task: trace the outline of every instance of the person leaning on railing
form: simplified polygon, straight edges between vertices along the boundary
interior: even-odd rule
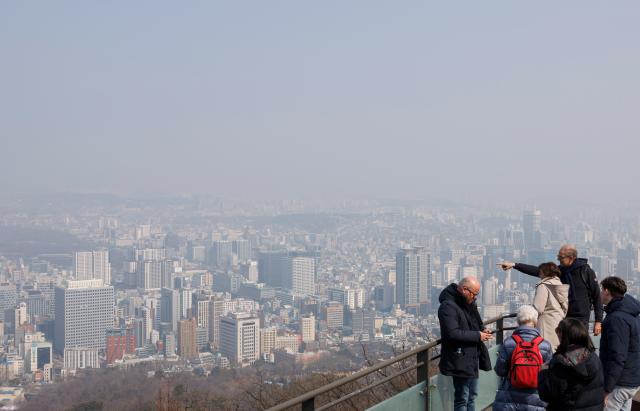
[[[440,305],[438,311],[438,315],[441,331],[442,346],[439,367],[442,374],[453,377],[454,393],[454,411],[474,411],[478,388],[479,368],[485,371],[491,370],[491,363],[487,348],[484,343],[492,338],[491,332],[484,328],[475,300],[480,292],[480,283],[474,276],[464,277],[458,284],[451,284],[442,291],[439,297]]]
[[[603,315],[603,308],[600,299],[600,289],[598,285],[594,271],[590,268],[585,258],[578,258],[578,253],[576,247],[572,245],[563,245],[560,249],[557,257],[560,264],[561,275],[560,277],[562,284],[569,284],[569,306],[567,314],[567,318],[575,318],[581,321],[584,326],[588,328],[588,324],[592,308],[595,316],[593,332],[596,336],[600,334]],[[508,270],[514,268],[519,271],[539,278],[540,274],[538,267],[530,265],[506,261],[498,264],[504,270]]]

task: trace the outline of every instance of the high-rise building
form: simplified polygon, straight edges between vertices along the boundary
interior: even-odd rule
[[[180,298],[180,312],[181,318],[190,318],[193,313],[193,290],[189,288],[184,288],[179,290]]]
[[[220,342],[220,351],[228,358],[231,363],[239,365],[250,364],[259,359],[260,343],[259,339],[260,335],[259,330],[259,319],[251,314],[243,313],[231,313],[220,318],[220,331],[221,335]]]
[[[100,250],[98,251],[92,251],[76,252],[74,258],[74,266],[75,278],[79,280],[102,279],[105,284],[111,284],[111,266],[109,262],[109,252],[106,250]]]
[[[237,239],[239,240],[234,240],[232,244],[232,248],[233,252],[237,257],[238,262],[243,263],[249,261],[251,258],[251,245],[249,240],[243,239]]]
[[[138,275],[138,287],[145,290],[160,289],[163,282],[163,268],[164,264],[163,261],[149,260],[137,263]]]
[[[603,279],[609,276],[611,271],[610,268],[610,259],[606,256],[591,256],[589,259],[589,263],[599,279]]]
[[[52,365],[53,361],[52,345],[50,342],[42,341],[34,341],[27,344],[25,348],[26,350],[27,358],[25,362],[28,367],[29,372],[33,373],[37,370],[44,370],[45,365]]]
[[[289,259],[289,265],[287,275],[288,276],[287,280],[290,284],[287,288],[291,289],[294,294],[305,295],[310,295],[315,294],[315,259],[310,257],[293,257]]]
[[[258,266],[259,282],[267,284],[274,287],[282,287],[291,288],[286,283],[285,278],[287,274],[289,265],[288,256],[288,252],[283,250],[277,251],[260,251],[258,254]]]
[[[315,333],[316,329],[315,322],[316,324],[315,318],[313,314],[308,315],[304,316],[300,319],[300,332],[302,336],[302,341],[306,343],[315,341]]]
[[[4,314],[5,311],[15,307],[17,303],[18,294],[17,289],[15,284],[0,284],[0,313]]]
[[[101,279],[94,280],[68,281],[66,287],[56,287],[55,294],[55,315],[54,346],[58,352],[63,352],[65,348],[77,347],[105,349],[105,330],[112,328],[114,323],[114,290],[112,286],[105,285]]]
[[[524,242],[525,250],[528,251],[542,248],[541,225],[542,215],[540,210],[535,209],[533,210],[528,210],[523,213],[523,222]]]
[[[123,328],[117,329],[107,330],[105,337],[106,353],[106,365],[114,364],[116,360],[122,360],[125,354],[134,354],[136,346],[134,331],[132,328]]]
[[[414,247],[400,250],[396,255],[396,302],[403,308],[409,305],[413,305],[429,301],[430,290],[429,277],[431,270],[431,256],[425,251],[424,247]]]
[[[209,339],[209,330],[210,326],[209,324],[211,299],[211,295],[207,294],[194,294],[194,303],[195,315],[197,327],[205,330],[206,336],[206,341],[210,340]]]
[[[326,322],[328,329],[333,330],[341,329],[344,324],[344,307],[341,303],[333,301],[329,301],[324,309],[324,318]]]
[[[178,290],[167,288],[162,288],[161,292],[160,313],[160,318],[161,322],[171,324],[171,331],[177,332],[178,321],[181,319],[180,304],[180,294]]]
[[[266,328],[260,329],[260,353],[264,355],[265,354],[270,354],[275,347],[275,343],[277,335],[277,328],[273,327]]]
[[[186,359],[198,357],[196,326],[196,322],[194,318],[190,319],[182,320],[179,322],[178,339],[178,352],[179,356]]]
[[[483,305],[493,305],[497,304],[498,296],[498,280],[496,277],[492,277],[484,280],[484,284],[482,288],[482,301]]]
[[[210,305],[209,324],[209,337],[210,341],[215,349],[219,349],[220,345],[220,318],[228,312],[225,305],[225,299],[220,297],[214,296],[211,301]]]
[[[210,250],[209,261],[213,266],[220,268],[226,268],[231,265],[232,261],[233,251],[232,242],[224,240],[214,241]]]

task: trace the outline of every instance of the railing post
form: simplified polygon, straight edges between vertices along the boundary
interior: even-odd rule
[[[417,363],[423,363],[417,369],[417,385],[424,381],[425,383],[425,387],[423,393],[425,400],[425,410],[428,411],[430,404],[430,394],[429,390],[430,370],[431,349],[429,348],[425,350],[417,353]]]
[[[315,411],[315,397],[311,398],[302,402],[302,411]]]
[[[502,345],[504,341],[504,329],[503,331],[504,325],[504,317],[503,319],[502,317],[497,320],[496,325],[496,333],[497,331],[496,338],[496,344],[498,345]]]

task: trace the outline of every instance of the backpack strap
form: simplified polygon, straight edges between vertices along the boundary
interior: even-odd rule
[[[514,340],[516,344],[517,345],[518,345],[522,342],[522,338],[518,335],[516,334],[512,334],[511,336]]]
[[[531,341],[534,347],[536,347],[544,340],[541,336],[537,336],[532,340]]]

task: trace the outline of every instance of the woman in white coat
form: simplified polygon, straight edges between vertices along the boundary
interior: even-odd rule
[[[538,323],[538,327],[543,338],[551,343],[553,351],[559,344],[559,340],[555,330],[559,323],[565,318],[568,308],[568,303],[569,285],[563,284],[560,279],[561,272],[557,265],[552,262],[544,263],[539,266],[539,275],[541,279],[537,285],[534,298],[533,305],[539,314]]]

